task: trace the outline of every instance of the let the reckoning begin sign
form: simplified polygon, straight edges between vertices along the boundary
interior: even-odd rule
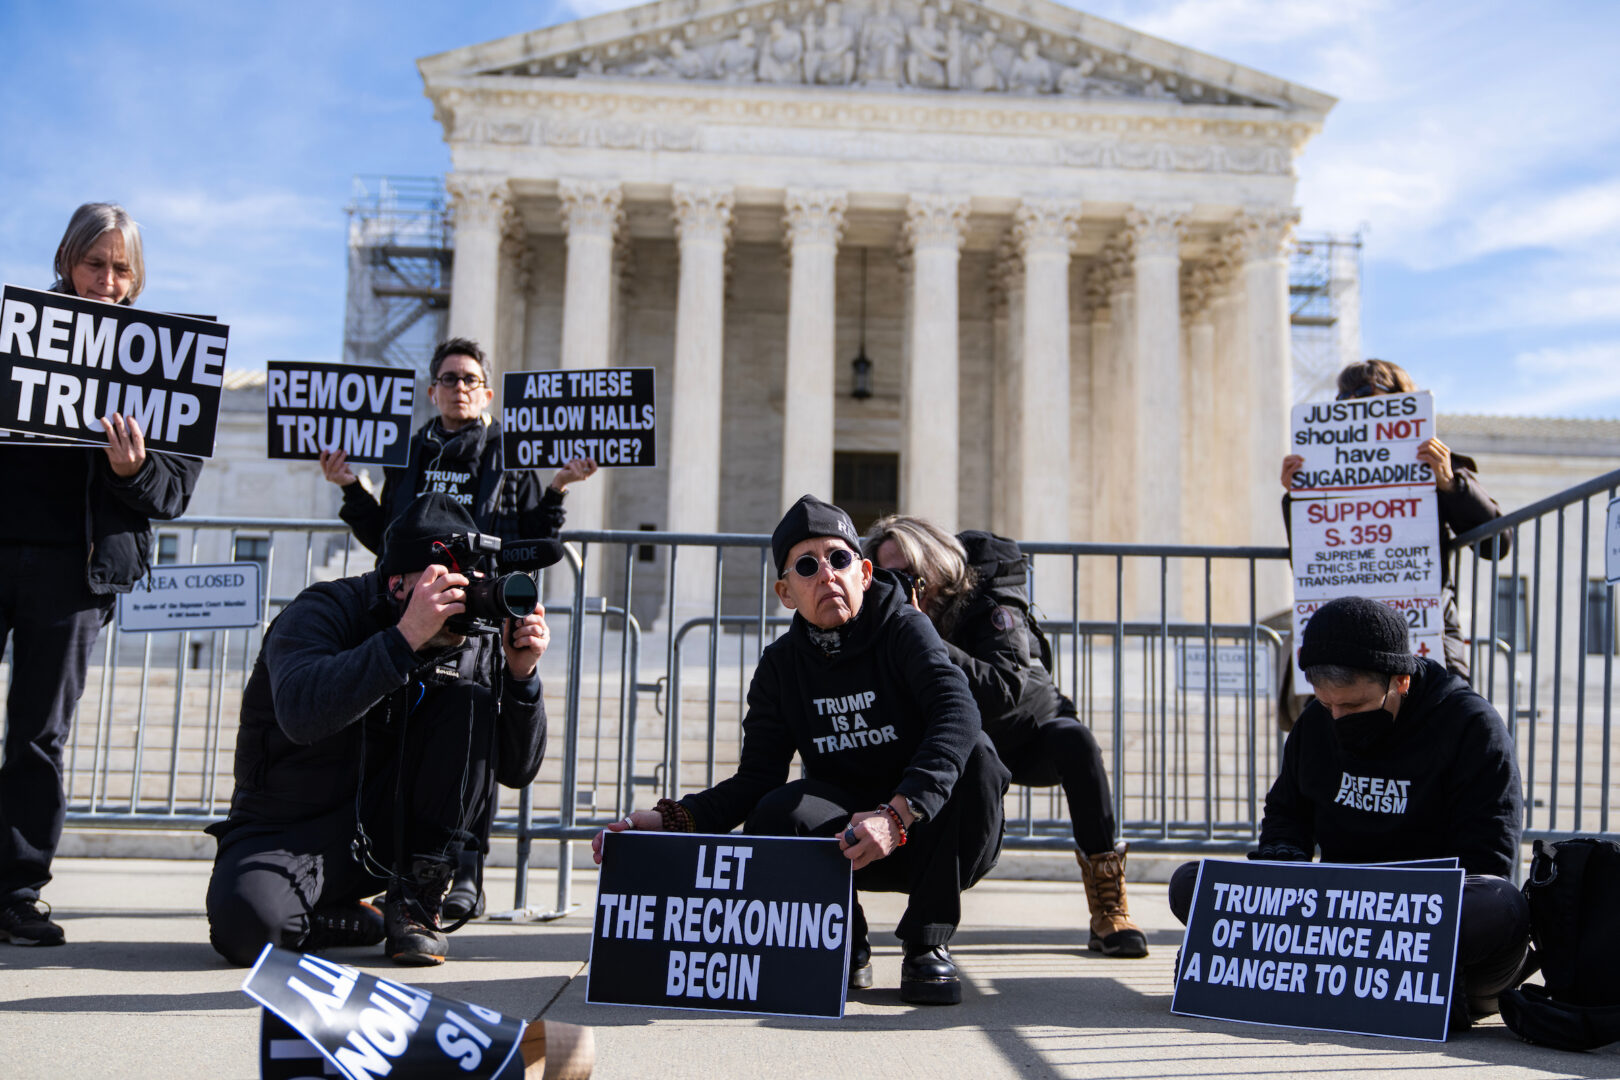
[[[1181,952],[1172,1009],[1173,1013],[1256,1023],[1440,1041],[1446,1039],[1463,879],[1462,869],[1203,860]]]
[[[629,831],[605,834],[587,994],[590,1003],[831,1017],[843,1016],[852,892],[852,867],[835,840]]]

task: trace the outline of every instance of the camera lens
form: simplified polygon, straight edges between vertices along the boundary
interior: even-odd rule
[[[497,624],[507,618],[521,618],[532,612],[538,599],[538,591],[533,578],[523,573],[512,573],[497,577],[476,579],[466,589],[466,612],[472,619],[491,624]]]

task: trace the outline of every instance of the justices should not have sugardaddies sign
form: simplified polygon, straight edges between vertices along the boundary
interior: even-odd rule
[[[587,994],[590,1003],[829,1017],[843,1016],[852,892],[852,867],[835,840],[628,831],[605,834]]]
[[[574,458],[590,458],[603,467],[652,467],[656,465],[656,424],[654,368],[614,368],[606,369],[511,372],[503,376],[502,421],[504,458],[507,469],[555,468]]]
[[[1462,869],[1407,866],[1368,866],[1203,860],[1182,948],[1171,1009],[1174,1013],[1254,1023],[1442,1041],[1447,1033],[1463,879]]]
[[[207,459],[213,455],[229,328],[214,321],[145,311],[7,284],[0,295],[0,428],[86,443],[107,442],[100,418],[117,412],[139,423],[147,448]]]
[[[267,362],[267,456],[271,459],[311,460],[323,452],[343,452],[349,462],[397,466],[409,464],[409,434],[414,408],[414,379],[395,368],[330,363],[273,361]]]

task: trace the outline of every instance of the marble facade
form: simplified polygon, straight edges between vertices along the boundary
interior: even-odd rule
[[[456,224],[450,331],[482,340],[500,368],[654,366],[661,414],[657,470],[623,470],[570,496],[571,526],[761,532],[803,491],[830,495],[836,451],[897,453],[900,507],[955,528],[987,527],[1022,539],[1281,544],[1273,467],[1284,452],[1291,394],[1286,249],[1295,214],[1293,161],[1334,104],[1332,97],[1040,0],[989,2],[667,0],[424,58],[418,63],[453,158],[448,186]],[[867,263],[864,340],[876,366],[873,397],[851,398],[849,361],[858,345],[862,255]],[[1157,577],[1131,584],[1132,606],[1157,605]],[[1262,605],[1281,606],[1287,578],[1262,581]]]

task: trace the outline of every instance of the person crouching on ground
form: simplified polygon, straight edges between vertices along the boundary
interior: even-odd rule
[[[1116,841],[1112,798],[1100,748],[1090,729],[1079,721],[1075,704],[1058,690],[1048,667],[1051,649],[1030,618],[1022,553],[1015,542],[976,529],[953,536],[926,519],[892,514],[875,522],[865,539],[864,552],[879,568],[897,574],[912,604],[927,614],[945,642],[948,654],[966,675],[986,731],[1017,784],[1046,787],[1061,783],[1067,799],[1090,916],[1088,948],[1112,957],[1140,958],[1148,955],[1146,937],[1129,916],[1125,888],[1126,844]]]
[[[537,666],[550,641],[542,607],[504,623],[499,633],[472,633],[462,622],[470,571],[449,546],[453,536],[476,532],[471,516],[448,496],[430,493],[415,500],[389,528],[377,571],[309,586],[271,624],[244,693],[235,757],[235,786],[227,819],[208,829],[220,842],[206,900],[211,943],[232,964],[250,965],[266,943],[308,952],[386,940],[386,953],[407,965],[442,964],[448,950],[439,911],[457,859],[493,793],[492,781],[518,789],[533,781],[545,752],[546,718]],[[364,899],[386,889],[384,913]]]
[[[710,789],[634,813],[607,828],[725,833],[741,823],[746,834],[835,837],[852,865],[857,890],[905,892],[910,900],[896,931],[904,947],[900,994],[907,1003],[954,1004],[962,1000],[959,974],[946,946],[961,919],[960,894],[993,867],[1000,851],[1008,773],[984,735],[967,683],[928,620],[909,604],[891,576],[874,577],[872,564],[858,556],[859,537],[844,510],[807,495],[791,507],[771,536],[779,600],[795,613],[789,632],[765,648],[749,689],[738,772]],[[850,986],[870,987],[872,976],[866,921],[858,901],[852,913]],[[788,781],[795,751],[803,762],[804,778]],[[592,844],[598,863],[601,858],[601,834]]]
[[[1258,848],[1250,859],[1308,862],[1319,847],[1323,862],[1361,864],[1456,858],[1466,873],[1460,918],[1452,1023],[1453,1031],[1497,1010],[1497,995],[1521,981],[1529,937],[1529,910],[1523,894],[1508,880],[1519,853],[1523,816],[1522,790],[1510,735],[1492,705],[1441,664],[1410,653],[1406,620],[1386,605],[1360,597],[1341,597],[1320,607],[1303,630],[1298,661],[1315,693],[1285,742],[1281,772],[1267,795]],[[1404,801],[1339,799],[1345,779],[1363,777],[1398,783],[1408,793]],[[1173,913],[1185,924],[1196,884],[1198,863],[1187,863],[1174,873],[1168,892]]]

